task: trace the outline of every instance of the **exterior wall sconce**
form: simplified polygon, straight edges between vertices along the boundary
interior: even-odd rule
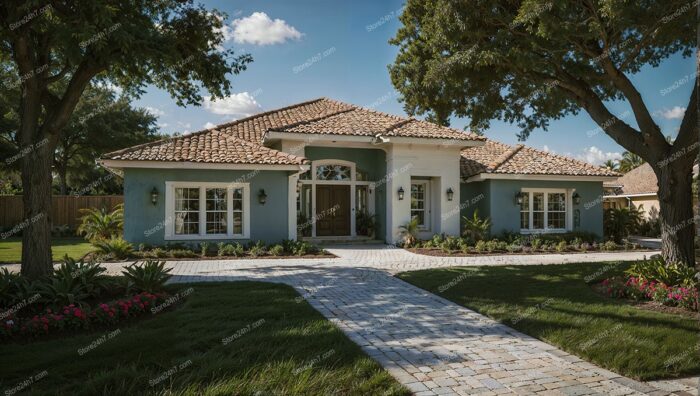
[[[446,192],[448,202],[453,200],[454,192],[452,188],[450,188],[452,187],[448,188]]]
[[[400,187],[398,190],[398,198],[399,200],[403,200],[404,198],[404,191],[403,187]]]
[[[520,192],[517,192],[515,195],[515,203],[518,205],[522,205],[524,198],[524,193]]]
[[[263,205],[265,204],[267,199],[267,195],[264,189],[260,189],[258,196],[259,202],[262,206]]]
[[[574,205],[579,205],[581,201],[581,199],[580,195],[576,192],[575,192],[572,197]]]
[[[153,187],[150,194],[151,198],[151,202],[153,205],[157,205],[159,193],[156,187]]]

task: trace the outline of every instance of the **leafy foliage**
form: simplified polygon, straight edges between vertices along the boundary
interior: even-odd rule
[[[170,268],[165,268],[165,261],[148,260],[139,264],[135,263],[126,267],[122,273],[129,280],[129,289],[134,289],[138,291],[152,293],[162,291],[166,282],[172,277]]]
[[[134,247],[127,241],[119,237],[108,239],[98,239],[92,242],[95,247],[98,254],[104,255],[108,258],[125,259],[131,256]]]
[[[490,231],[491,225],[490,218],[481,219],[478,214],[478,209],[475,209],[471,218],[464,216],[462,217],[464,224],[463,235],[470,238],[475,241],[483,240],[488,237]]]
[[[419,227],[419,220],[417,217],[413,217],[409,222],[404,225],[399,226],[400,234],[403,239],[404,245],[406,247],[411,247],[415,245],[418,239]]]
[[[652,257],[648,260],[634,262],[626,272],[627,274],[648,282],[657,282],[662,283],[668,286],[686,286],[688,287],[697,286],[699,281],[698,274],[696,270],[681,263],[666,263],[662,257],[657,255]]]
[[[110,213],[104,209],[90,208],[80,210],[85,214],[81,219],[81,223],[77,230],[79,234],[84,235],[86,239],[93,241],[101,239],[109,239],[117,237],[123,233],[124,215],[123,205],[119,204]]]
[[[639,229],[640,224],[642,220],[642,214],[640,210],[632,208],[610,208],[605,210],[604,215],[604,230],[606,237],[610,238],[617,243],[621,243],[622,239],[632,234]]]
[[[375,232],[376,228],[376,215],[371,215],[366,210],[358,211],[356,218],[356,223],[357,235],[368,236],[373,236]]]

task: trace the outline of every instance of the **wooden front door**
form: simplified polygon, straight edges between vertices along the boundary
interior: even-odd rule
[[[351,227],[350,206],[350,185],[316,185],[316,236],[349,236]]]

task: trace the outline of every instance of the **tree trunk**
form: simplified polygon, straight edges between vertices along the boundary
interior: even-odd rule
[[[695,221],[692,202],[692,165],[688,166],[686,161],[671,162],[664,166],[652,166],[657,176],[659,189],[658,194],[660,209],[660,215],[662,243],[662,255],[667,263],[681,262],[691,266],[695,266],[694,251]]]
[[[23,190],[24,219],[22,233],[22,257],[21,274],[31,279],[36,279],[52,272],[51,229],[51,170],[53,158],[51,144],[44,144],[39,147],[35,144],[32,149],[22,160],[22,167],[21,171]]]
[[[67,166],[62,166],[62,165],[57,167],[57,171],[59,178],[60,195],[67,195]]]

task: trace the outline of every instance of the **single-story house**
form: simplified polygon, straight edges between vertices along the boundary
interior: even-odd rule
[[[658,180],[652,168],[648,163],[644,163],[623,175],[616,180],[604,183],[605,194],[604,197],[604,208],[630,208],[639,209],[646,220],[654,220],[658,218],[660,208],[658,197]],[[698,177],[698,165],[694,165],[693,170],[694,177]],[[693,195],[694,202],[693,206],[696,207],[697,196]]]
[[[411,118],[404,118],[324,98],[320,98],[255,115],[194,133],[132,147],[107,154],[101,161],[103,165],[122,174],[124,179],[125,240],[135,243],[162,244],[171,241],[195,242],[200,241],[260,240],[274,242],[286,239],[337,240],[378,239],[391,243],[400,240],[400,227],[415,217],[419,219],[422,238],[437,234],[460,235],[462,216],[470,216],[478,207],[480,217],[491,217],[492,232],[553,233],[579,230],[603,235],[603,182],[616,179],[617,173],[579,161],[520,145],[509,146],[478,135]]]

